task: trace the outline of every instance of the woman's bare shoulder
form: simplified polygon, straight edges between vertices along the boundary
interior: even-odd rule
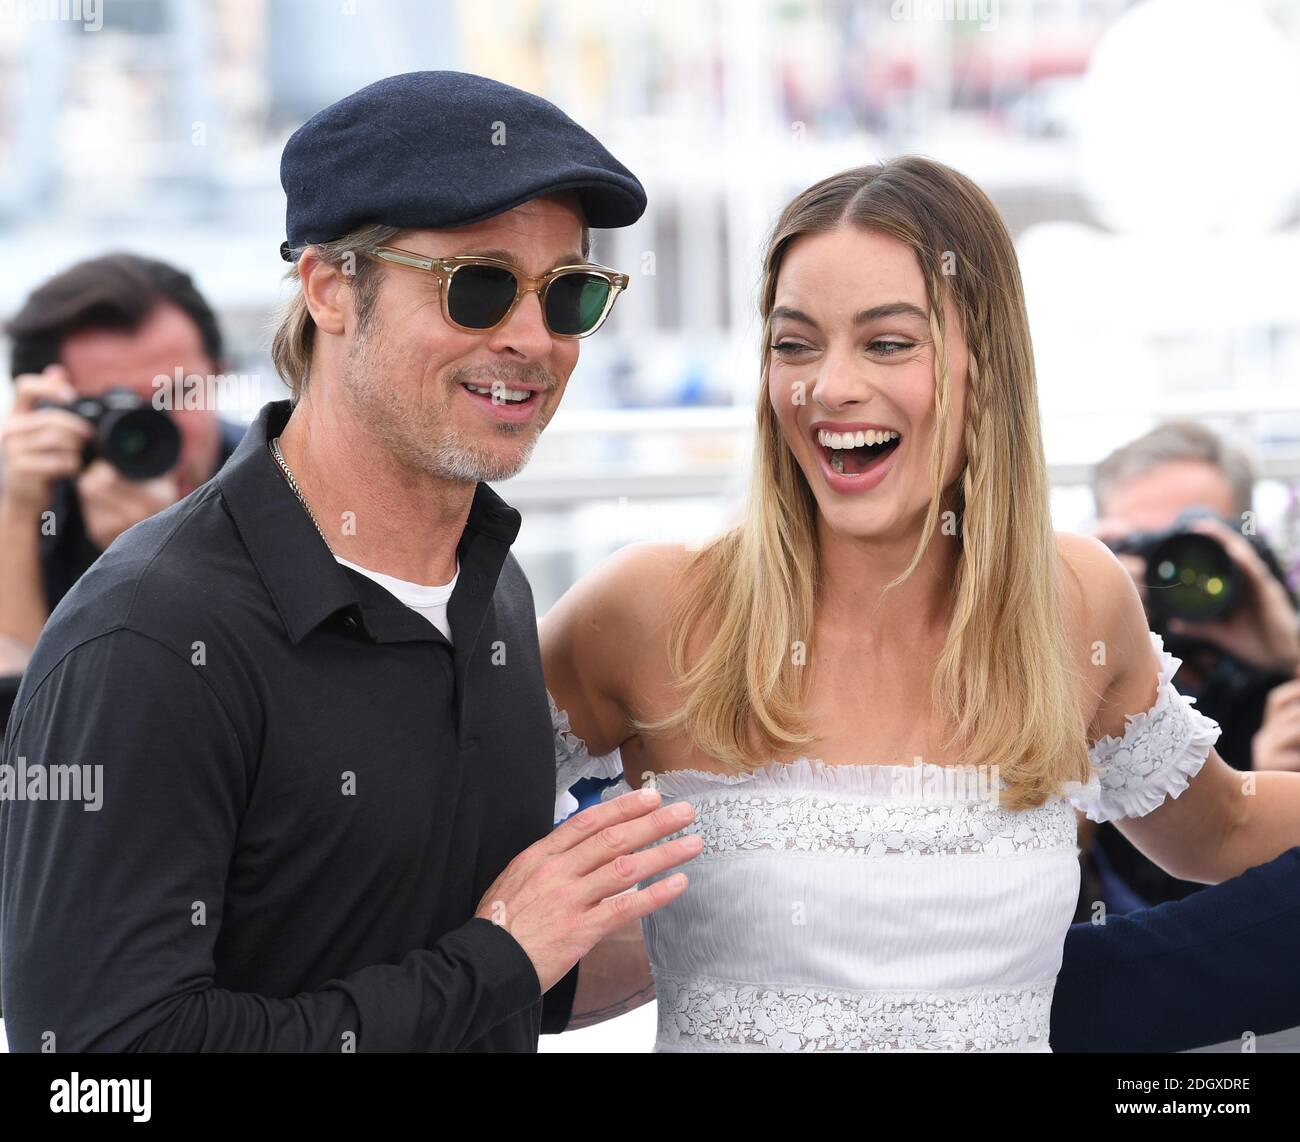
[[[1090,535],[1058,531],[1055,535],[1058,556],[1064,573],[1061,577],[1065,595],[1063,602],[1070,618],[1077,623],[1081,634],[1086,636],[1090,630],[1094,637],[1104,637],[1114,618],[1116,606],[1122,606],[1129,592],[1137,595],[1129,574],[1110,549],[1098,539]]]
[[[1088,534],[1058,531],[1054,533],[1059,555],[1072,565],[1090,568],[1095,572],[1105,565],[1113,565],[1123,570],[1110,549],[1100,540]]]
[[[1108,611],[1127,604],[1131,597],[1139,598],[1138,592],[1125,566],[1110,548],[1095,536],[1081,535],[1077,532],[1056,532],[1057,553],[1067,573],[1062,580],[1072,585],[1082,601],[1096,611]]]
[[[691,559],[695,550],[683,544],[655,542],[635,542],[616,550],[579,578],[563,598],[609,621],[645,621],[659,615]]]
[[[686,545],[640,542],[618,549],[581,576],[542,618],[539,625],[542,659],[548,687],[559,704],[569,709],[585,740],[600,742],[602,751],[625,740],[624,722],[634,696],[646,686],[646,671],[655,669],[664,658],[672,589],[689,561],[692,551]]]
[[[1063,564],[1064,609],[1072,645],[1083,660],[1101,670],[1100,691],[1129,704],[1128,712],[1147,707],[1131,703],[1149,690],[1155,656],[1150,639],[1148,621],[1137,587],[1127,569],[1107,546],[1093,536],[1057,532],[1057,548]]]

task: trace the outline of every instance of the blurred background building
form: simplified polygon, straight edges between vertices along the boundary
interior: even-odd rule
[[[285,290],[278,157],[288,135],[318,109],[380,76],[413,69],[454,68],[482,73],[548,96],[601,138],[646,184],[651,206],[636,227],[598,236],[594,257],[633,276],[606,329],[586,343],[563,405],[523,474],[498,489],[526,518],[517,547],[543,613],[579,574],[616,547],[638,539],[702,540],[732,519],[743,493],[757,387],[759,255],[778,210],[797,191],[832,171],[913,151],[953,164],[991,193],[1018,243],[1031,313],[1058,528],[1077,529],[1089,522],[1089,467],[1112,448],[1173,413],[1203,419],[1257,459],[1260,526],[1294,566],[1300,554],[1300,294],[1300,156],[1294,119],[1300,100],[1300,3],[1284,0],[545,0],[0,0],[0,321],[44,278],[82,258],[120,247],[186,267],[219,310],[231,347],[233,415],[249,419],[263,402],[287,395],[269,363],[269,333]],[[644,1043],[652,1039],[652,1004],[645,1009]]]
[[[613,4],[548,0],[53,0],[0,6],[0,319],[44,276],[112,246],[166,258],[190,270],[220,311],[243,383],[226,387],[243,418],[284,392],[268,361],[269,328],[282,295],[280,149],[291,131],[323,105],[387,73],[441,67],[478,71],[551,97],[596,134],[646,182],[651,206],[637,227],[598,236],[597,258],[634,276],[602,335],[587,341],[566,398],[527,471],[500,489],[527,517],[518,547],[543,611],[582,570],[619,545],[640,538],[702,539],[728,522],[742,494],[757,378],[756,292],[762,240],[783,203],[823,174],[895,154],[918,151],[959,167],[993,195],[1018,242],[1029,297],[1060,528],[1080,527],[1092,505],[1083,485],[1089,464],[1169,411],[1200,416],[1252,450],[1267,478],[1258,501],[1264,527],[1284,528],[1295,507],[1278,480],[1300,470],[1300,222],[1293,113],[1300,100],[1300,4],[1195,0],[838,0],[653,0]]]

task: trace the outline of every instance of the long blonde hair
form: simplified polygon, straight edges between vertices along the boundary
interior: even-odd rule
[[[684,729],[699,748],[732,769],[748,771],[817,740],[804,727],[806,671],[793,651],[809,644],[820,574],[816,498],[783,435],[768,395],[772,309],[782,260],[793,239],[850,224],[889,234],[910,246],[924,275],[935,350],[935,436],[931,458],[931,498],[919,543],[907,569],[885,587],[887,593],[911,576],[935,532],[941,508],[950,401],[944,313],[946,299],[954,302],[969,351],[963,434],[965,464],[957,483],[955,608],[933,676],[931,700],[943,723],[957,727],[945,746],[962,748],[962,765],[996,766],[1006,809],[1036,806],[1058,791],[1062,781],[1087,777],[1086,728],[1074,686],[1071,653],[1063,628],[1060,568],[1049,505],[1049,484],[1040,430],[1035,373],[1020,276],[1010,236],[990,200],[970,179],[935,161],[908,156],[849,170],[815,183],[787,205],[773,230],[766,253],[759,308],[764,326],[755,456],[747,505],[741,522],[696,553],[675,599],[667,653],[683,700],[675,712],[656,722],[635,722],[639,733]],[[696,629],[711,632],[698,662],[687,668],[687,641]]]

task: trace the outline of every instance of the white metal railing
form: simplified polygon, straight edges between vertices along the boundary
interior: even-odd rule
[[[754,426],[753,408],[738,406],[633,409],[575,409],[558,413],[544,432],[536,460],[517,477],[500,485],[509,502],[540,507],[623,499],[666,500],[734,494],[744,483],[747,474],[749,438]],[[706,461],[694,457],[675,467],[624,467],[572,461],[574,439],[585,437],[642,437],[655,435],[697,437],[710,434],[725,440],[731,447],[731,457]],[[1220,419],[1231,422],[1233,436],[1240,442],[1255,437],[1255,426],[1277,417],[1296,417],[1300,432],[1300,394],[1290,401],[1272,393],[1267,401],[1244,406],[1239,393],[1230,404],[1221,397],[1180,397],[1176,414],[1197,419]],[[1068,417],[1070,421],[1136,415],[1161,419],[1172,414],[1168,402],[1150,399],[1127,402],[1123,408],[1097,406],[1044,414],[1047,422]],[[1256,478],[1300,482],[1300,442],[1253,452]],[[1089,484],[1094,463],[1079,461],[1049,462],[1049,477],[1053,486],[1064,487]]]

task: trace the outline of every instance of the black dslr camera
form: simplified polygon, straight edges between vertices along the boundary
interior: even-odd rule
[[[1163,627],[1171,617],[1194,623],[1221,619],[1232,613],[1241,602],[1244,590],[1241,573],[1225,548],[1215,537],[1188,529],[1195,519],[1212,518],[1237,531],[1237,523],[1205,508],[1190,508],[1182,512],[1166,530],[1136,533],[1106,542],[1116,554],[1134,554],[1144,559],[1146,567],[1145,581],[1148,613],[1153,626]],[[1243,535],[1280,582],[1286,587],[1285,574],[1272,551],[1257,535]]]
[[[97,457],[103,457],[127,479],[142,481],[160,476],[174,466],[180,455],[181,441],[178,429],[169,414],[153,407],[129,388],[112,388],[99,397],[82,397],[68,405],[48,400],[37,401],[35,408],[64,408],[85,418],[97,427],[95,437],[87,442],[83,456],[83,467]]]

